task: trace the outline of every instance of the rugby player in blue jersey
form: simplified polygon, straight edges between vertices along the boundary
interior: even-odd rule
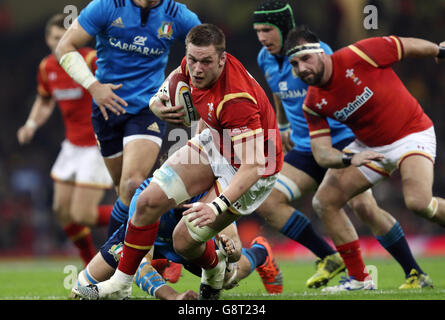
[[[310,144],[309,132],[302,108],[303,102],[306,96],[307,84],[298,78],[284,52],[284,42],[288,33],[295,25],[292,8],[287,2],[280,0],[268,0],[261,3],[253,15],[254,29],[260,42],[263,46],[259,52],[257,60],[272,92],[282,139],[283,149],[287,152],[282,170],[273,192],[258,210],[268,223],[290,238],[308,247],[318,258],[317,273],[306,282],[308,287],[315,288],[325,284],[344,266],[338,254],[328,245],[323,246],[313,231],[308,218],[290,205],[291,202],[316,189],[323,179],[327,169],[320,167],[313,157]],[[378,207],[370,191],[357,196],[348,203],[354,212],[363,222],[367,224],[380,243],[401,265],[406,275],[406,281],[400,289],[419,288],[423,286],[418,278],[414,279],[409,274],[414,270],[419,274],[424,274],[413,257],[400,224],[387,212]],[[351,130],[343,124],[329,119],[332,142],[337,149],[341,150],[355,139]],[[332,51],[327,44],[320,42],[321,48],[330,55]],[[347,255],[340,244],[336,249],[344,259]],[[324,224],[327,228],[336,222],[332,221]],[[353,225],[347,227],[355,234]]]
[[[178,39],[183,40],[190,29],[201,23],[198,17],[183,4],[170,0],[92,0],[67,31],[56,49],[56,55],[60,63],[67,73],[90,92],[93,98],[92,121],[99,147],[118,191],[119,197],[114,206],[109,225],[110,236],[128,217],[128,206],[135,191],[151,171],[156,162],[166,128],[166,124],[154,115],[148,107],[150,98],[155,94],[164,80],[164,74],[171,45]],[[90,72],[84,60],[77,50],[94,39],[96,39],[97,59],[97,70],[95,76]]]
[[[272,250],[267,240],[262,237],[257,237],[253,240],[250,248],[241,248],[241,242],[238,236],[236,225],[233,223],[220,232],[215,238],[217,245],[224,248],[228,261],[224,284],[224,289],[231,289],[237,285],[239,281],[247,277],[256,269],[261,278],[268,293],[275,294],[281,293],[283,289],[283,276],[273,257]],[[197,293],[192,290],[188,290],[183,293],[179,293],[167,284],[159,273],[150,264],[152,259],[167,259],[181,264],[190,272],[201,278],[201,267],[185,259],[176,253],[173,247],[173,232],[177,224],[182,219],[182,214],[186,209],[179,206],[168,211],[161,217],[159,230],[152,250],[142,261],[135,276],[135,282],[141,289],[156,298],[164,300],[194,300],[198,298]],[[72,298],[96,299],[99,297],[94,285],[111,277],[116,269],[121,255],[127,225],[123,224],[106,242],[90,263],[78,274],[78,280],[71,293]],[[129,220],[136,209],[136,203],[140,194],[149,184],[152,178],[147,178],[136,191],[130,204],[129,215]],[[206,193],[190,198],[190,204],[199,201]],[[122,295],[117,295],[108,298],[122,298]],[[127,297],[131,296],[131,290],[123,296]]]

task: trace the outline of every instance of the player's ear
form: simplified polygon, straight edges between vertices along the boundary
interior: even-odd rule
[[[225,65],[227,57],[227,53],[225,52],[226,51],[222,52],[220,57],[219,66],[222,67]]]

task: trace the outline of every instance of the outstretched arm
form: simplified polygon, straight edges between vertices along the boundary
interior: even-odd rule
[[[29,143],[32,139],[37,129],[46,122],[52,113],[54,109],[56,104],[54,99],[50,97],[45,97],[39,94],[38,94],[33,104],[31,111],[25,124],[21,127],[19,129],[17,133],[17,137],[20,144],[24,144]]]
[[[404,57],[415,58],[429,57],[436,58],[440,57],[440,51],[443,59],[445,54],[443,50],[445,50],[445,42],[443,42],[439,45],[430,41],[422,39],[417,38],[413,38],[399,37],[404,49]]]

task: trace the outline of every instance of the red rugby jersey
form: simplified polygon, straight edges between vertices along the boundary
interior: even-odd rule
[[[223,70],[216,83],[209,88],[202,89],[194,88],[189,80],[192,91],[192,97],[194,105],[201,117],[209,128],[216,139],[221,154],[237,169],[240,165],[240,161],[234,158],[233,145],[240,142],[254,141],[254,138],[263,138],[266,161],[266,169],[264,177],[277,173],[281,170],[283,162],[282,145],[274,111],[264,91],[254,78],[249,74],[239,60],[227,53],[227,59]],[[185,57],[181,64],[182,72],[188,76]]]
[[[347,47],[341,49],[332,55],[333,73],[328,83],[322,87],[311,86],[308,91],[303,108],[309,128],[311,138],[329,135],[329,127],[326,117],[330,117],[346,124],[355,134],[356,138],[368,146],[380,146],[390,144],[412,133],[426,130],[434,124],[424,112],[418,102],[408,91],[390,66],[403,58],[403,46],[399,38],[394,36],[365,39]]]
[[[43,59],[40,64],[37,77],[38,85],[38,92],[41,96],[55,99],[61,111],[65,129],[65,136],[68,141],[75,145],[82,146],[91,146],[97,144],[91,122],[92,98],[88,91],[74,81],[64,70],[59,64],[55,56],[52,54]],[[85,59],[91,70],[96,71],[96,51],[89,48],[83,48],[78,51]]]

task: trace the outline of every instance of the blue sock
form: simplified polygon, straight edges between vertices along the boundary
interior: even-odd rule
[[[404,271],[407,277],[412,269],[416,269],[420,274],[424,273],[417,263],[414,258],[404,235],[404,233],[399,223],[397,221],[388,233],[382,236],[376,236],[377,239],[382,246],[397,260]]]
[[[266,261],[267,255],[267,250],[260,244],[256,243],[254,244],[253,244],[251,248],[242,248],[242,254],[249,260],[251,267],[250,273],[251,272],[252,273],[255,269],[256,267],[260,266]]]
[[[118,198],[114,205],[110,218],[109,222],[108,231],[108,238],[124,223],[125,223],[128,217],[129,207],[125,205],[121,202],[120,198]]]
[[[321,237],[316,233],[311,224],[308,218],[303,214],[297,210],[295,210],[292,215],[280,231],[284,235],[293,240],[298,242],[307,248],[311,251],[318,257],[323,260],[327,256],[337,252]]]

